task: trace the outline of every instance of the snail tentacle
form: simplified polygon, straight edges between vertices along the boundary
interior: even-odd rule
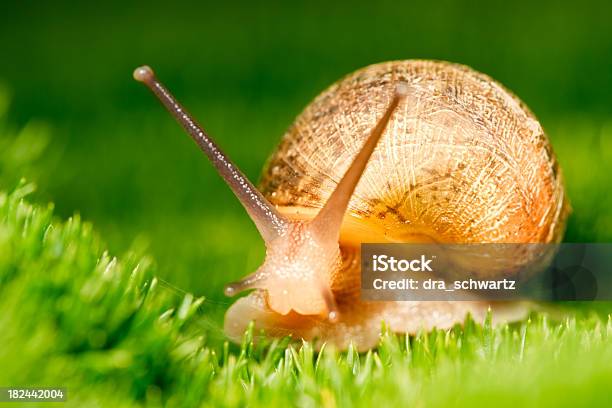
[[[258,269],[255,273],[250,274],[243,278],[238,281],[232,282],[226,285],[224,289],[225,296],[231,297],[236,295],[243,291],[256,288],[264,279],[264,274]]]
[[[136,69],[133,74],[134,79],[145,84],[150,89],[169,112],[187,132],[203,151],[242,204],[257,227],[264,240],[268,242],[285,233],[287,221],[276,209],[255,187],[229,158],[223,153],[219,147],[168,90],[156,77],[152,69],[146,65]]]
[[[340,319],[340,315],[339,310],[332,291],[329,285],[322,282],[320,284],[321,295],[325,303],[327,311],[327,317],[329,321],[333,323],[338,321]]]
[[[363,146],[338,184],[323,207],[312,222],[313,227],[319,234],[336,243],[338,242],[342,221],[350,200],[371,156],[384,132],[394,112],[407,93],[407,89],[406,85],[400,83],[397,87],[394,95],[386,110],[370,133]]]

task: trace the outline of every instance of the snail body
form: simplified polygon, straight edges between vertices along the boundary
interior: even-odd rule
[[[331,342],[345,348],[352,341],[360,350],[375,346],[382,321],[393,331],[410,333],[433,327],[445,328],[463,320],[467,312],[479,319],[490,306],[487,302],[367,302],[360,299],[359,246],[363,242],[466,243],[549,243],[561,241],[568,209],[561,171],[545,134],[536,118],[521,101],[489,77],[464,66],[443,62],[411,60],[376,64],[352,73],[324,91],[300,114],[266,164],[258,191],[248,183],[250,195],[241,191],[241,182],[233,188],[266,240],[267,254],[263,267],[240,282],[228,286],[228,294],[251,288],[257,289],[237,302],[227,311],[225,329],[230,338],[239,338],[251,320],[272,335],[288,335]],[[225,178],[223,165],[215,164],[215,154],[208,154],[200,130],[182,122]],[[480,268],[481,273],[494,279],[511,269]],[[186,115],[175,100],[164,104],[171,112]],[[157,80],[142,81],[157,86]]]

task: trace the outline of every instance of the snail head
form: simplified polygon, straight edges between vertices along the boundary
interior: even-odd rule
[[[400,101],[406,96],[406,90],[403,84],[398,84],[385,112],[370,133],[361,149],[319,213],[311,221],[293,220],[280,214],[275,207],[265,198],[227,157],[205,131],[185,110],[168,90],[159,82],[150,67],[144,66],[134,70],[134,78],[147,86],[200,147],[242,204],[255,224],[266,244],[266,257],[261,267],[241,280],[227,285],[225,291],[226,295],[231,296],[248,289],[266,290],[268,307],[277,313],[285,315],[292,311],[300,314],[326,316],[331,320],[339,319],[337,307],[331,287],[332,276],[341,266],[340,248],[338,242],[342,221],[352,195],[366,167],[368,161]]]

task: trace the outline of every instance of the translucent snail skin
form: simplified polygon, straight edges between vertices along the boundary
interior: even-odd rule
[[[287,335],[347,347],[351,341],[361,351],[377,344],[382,320],[395,332],[413,333],[420,329],[447,328],[463,320],[468,312],[481,319],[491,305],[487,302],[456,302],[448,301],[368,302],[360,299],[359,247],[362,242],[517,243],[548,243],[561,241],[569,207],[564,190],[562,174],[548,140],[539,122],[520,100],[489,77],[462,65],[435,61],[411,60],[375,64],[352,73],[325,90],[300,114],[266,164],[259,189],[253,186],[146,66],[135,69],[134,78],[147,85],[196,142],[243,205],[266,243],[266,257],[261,268],[225,288],[229,297],[249,288],[254,290],[234,303],[226,313],[225,330],[229,337],[238,341],[251,321],[274,337]],[[505,316],[501,309],[521,312],[519,304],[504,304],[494,316]]]

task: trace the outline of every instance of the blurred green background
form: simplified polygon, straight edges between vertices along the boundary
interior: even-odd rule
[[[63,218],[77,212],[94,223],[114,253],[122,253],[133,245],[145,245],[158,263],[158,272],[174,287],[208,297],[221,313],[228,302],[222,295],[222,285],[255,269],[263,257],[263,246],[252,223],[204,157],[146,89],[131,78],[137,65],[149,64],[251,179],[257,180],[262,165],[291,121],[321,90],[345,74],[369,64],[394,59],[427,58],[460,62],[490,75],[515,92],[532,108],[547,130],[565,173],[573,210],[565,240],[572,242],[612,242],[612,196],[609,191],[612,171],[612,4],[605,1],[557,2],[456,2],[443,0],[422,3],[381,1],[325,2],[201,2],[174,4],[152,1],[134,3],[112,2],[94,6],[65,2],[2,4],[0,14],[0,82],[11,97],[5,120],[26,145],[48,143],[43,155],[23,171],[38,184],[37,202],[53,201]]]

